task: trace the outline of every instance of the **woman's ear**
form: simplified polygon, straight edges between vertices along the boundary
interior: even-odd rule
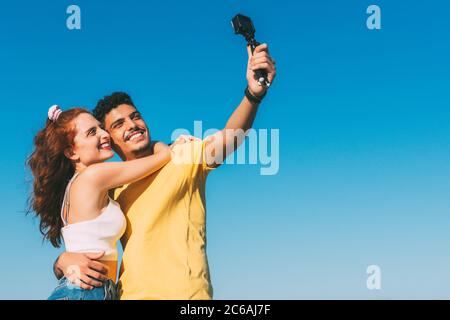
[[[73,161],[78,161],[80,157],[74,152],[72,148],[67,148],[66,150],[65,148],[64,154],[67,158]]]

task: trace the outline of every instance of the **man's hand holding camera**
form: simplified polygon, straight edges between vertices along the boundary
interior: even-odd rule
[[[256,76],[255,71],[261,69],[267,72],[267,80],[271,85],[276,75],[275,60],[271,57],[269,53],[269,49],[267,44],[262,44],[257,46],[252,55],[251,47],[247,45],[248,56],[247,75],[246,75],[248,82],[248,89],[251,94],[257,98],[262,96],[268,90],[268,86],[264,85],[260,85]]]

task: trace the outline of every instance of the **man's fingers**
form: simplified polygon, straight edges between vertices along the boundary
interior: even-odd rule
[[[251,47],[250,45],[247,45],[247,50],[249,59],[253,56],[252,52]]]
[[[104,281],[108,280],[108,277],[99,272],[91,269],[86,272],[86,273],[88,276],[94,280],[98,281],[100,283]]]
[[[274,73],[268,73],[267,80],[269,83],[272,83],[274,79],[275,76]]]
[[[108,273],[109,269],[110,268],[106,265],[102,263],[97,261],[93,261],[91,260],[88,264],[89,269],[90,269],[94,270],[105,275]]]
[[[93,288],[94,287],[99,287],[103,286],[103,283],[95,280],[86,275],[82,274],[80,278],[81,282],[81,286],[83,284],[85,284]]]
[[[253,57],[251,56],[256,56],[258,54],[262,52],[268,53],[269,52],[268,45],[266,44],[261,44],[254,49],[253,54],[250,45],[247,46],[247,50],[249,58]]]
[[[258,59],[264,57],[270,58],[270,56],[266,51],[262,51],[262,52],[255,53],[252,57],[252,61],[256,59]]]
[[[250,68],[253,70],[257,70],[262,69],[266,70],[271,71],[270,67],[271,67],[269,63],[258,63],[260,64],[255,64]]]
[[[84,274],[80,274],[76,275],[77,274],[73,274],[67,277],[70,283],[74,285],[82,288],[87,290],[91,290],[95,287],[99,287],[103,286],[103,283],[94,279],[90,278],[88,275]]]
[[[74,274],[68,277],[67,278],[72,285],[80,287],[86,290],[90,290],[94,288],[92,286],[87,284],[82,281],[81,280],[79,277]]]
[[[80,281],[80,283],[81,284],[77,285],[83,289],[87,290],[91,290],[95,287],[93,287],[84,283]]]
[[[82,278],[82,281],[89,285],[96,287],[101,287],[103,286],[103,282],[96,279],[94,279],[88,276]],[[87,280],[84,280],[85,279]]]
[[[264,43],[265,44],[262,44],[256,47],[253,53],[253,55],[255,55],[260,52],[264,51],[269,52],[268,47],[268,45]]]
[[[93,260],[97,260],[104,256],[105,252],[103,250],[102,252],[94,253],[86,253],[85,256],[90,259]]]
[[[268,57],[258,57],[260,58],[256,58],[252,59],[251,64],[269,63],[273,63],[271,59]]]
[[[260,70],[265,70],[267,73],[267,82],[272,83],[276,75],[276,70],[275,66],[276,62],[269,54],[269,49],[268,44],[264,43],[259,45],[254,49],[253,54],[249,54],[251,53],[250,45],[247,48],[249,55],[248,68],[253,71]]]

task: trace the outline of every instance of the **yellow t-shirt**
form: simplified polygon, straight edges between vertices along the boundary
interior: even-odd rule
[[[114,194],[127,219],[127,228],[122,240],[124,248],[119,283],[121,298],[137,300],[146,299],[212,299],[212,290],[206,252],[205,184],[207,175],[211,169],[205,164],[205,142],[200,140],[175,146],[175,157],[159,171],[135,183],[116,189]]]

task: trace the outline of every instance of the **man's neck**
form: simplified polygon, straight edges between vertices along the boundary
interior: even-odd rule
[[[134,160],[149,156],[153,154],[153,148],[154,144],[152,142],[149,147],[145,149],[137,151],[138,152],[133,152],[129,154],[124,157],[120,157],[123,159],[121,160],[127,161]]]

